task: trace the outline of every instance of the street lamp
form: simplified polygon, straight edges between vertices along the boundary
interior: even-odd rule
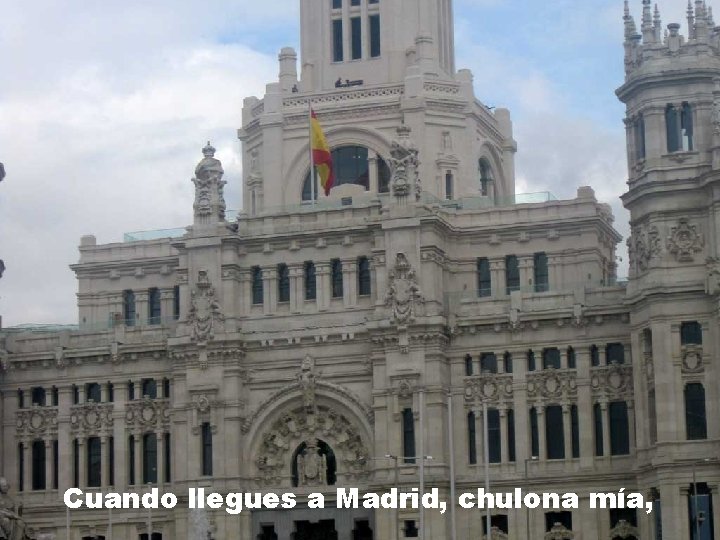
[[[524,475],[525,485],[527,489],[529,479],[528,470],[528,463],[533,462],[538,460],[538,456],[533,456],[524,460]],[[530,525],[530,509],[526,506],[526,531],[528,540],[532,539],[531,538]]]
[[[696,476],[696,467],[698,463],[708,463],[714,461],[710,458],[706,458],[699,461],[694,461],[692,464],[692,474],[693,496],[693,514],[695,534],[695,540],[700,540],[700,524],[701,520],[699,514],[698,500]]]

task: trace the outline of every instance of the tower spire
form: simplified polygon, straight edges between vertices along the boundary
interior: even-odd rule
[[[654,21],[655,41],[661,44],[662,40],[662,21],[660,11],[658,5],[659,4],[655,4],[654,13]]]
[[[629,43],[637,32],[635,21],[633,17],[630,12],[629,0],[625,0],[624,5],[624,14],[623,21],[624,19],[625,37],[625,41]]]
[[[652,0],[643,0],[642,32],[644,43],[651,43],[655,41],[655,30],[653,24],[653,17],[651,4]]]
[[[688,30],[688,39],[693,39],[695,36],[695,22],[694,11],[692,3],[692,0],[688,0],[687,12]]]

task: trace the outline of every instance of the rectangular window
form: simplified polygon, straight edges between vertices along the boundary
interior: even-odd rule
[[[403,443],[403,459],[405,464],[413,464],[416,462],[415,439],[414,416],[412,409],[409,408],[405,408],[402,413]]]
[[[343,279],[342,262],[338,259],[333,259],[331,262],[331,290],[332,298],[343,298]]]
[[[135,477],[136,473],[135,468],[135,437],[131,434],[128,439],[128,485],[135,485]]]
[[[109,464],[108,462],[109,476],[108,482],[111,487],[115,484],[115,470],[114,472],[115,464],[115,458],[114,437],[108,437],[108,456]]]
[[[41,407],[45,406],[46,402],[46,393],[44,388],[40,387],[33,387],[31,390],[31,395],[32,405]]]
[[[357,264],[358,292],[359,296],[371,296],[371,280],[370,263],[368,257],[362,256],[358,258]]]
[[[316,279],[316,271],[314,263],[311,261],[307,261],[304,265],[304,274],[305,296],[305,300],[316,300],[317,296]]]
[[[600,404],[595,404],[593,408],[594,431],[595,447],[595,455],[599,457],[603,456],[604,454],[603,426],[602,409]]]
[[[509,374],[513,373],[513,360],[512,356],[510,352],[505,352],[503,358],[504,370],[506,374]]]
[[[479,297],[490,297],[492,293],[491,288],[491,276],[490,263],[487,258],[478,258],[477,261],[478,296]]]
[[[80,390],[78,386],[76,385],[72,385],[73,403],[74,404],[76,405],[80,403]]]
[[[148,323],[152,325],[161,324],[161,298],[159,289],[155,288],[151,288],[148,292]]]
[[[454,196],[454,180],[453,175],[451,171],[447,171],[445,177],[445,196],[446,200],[453,200]]]
[[[173,316],[174,320],[179,320],[180,316],[180,286],[174,286],[173,291]]]
[[[531,442],[531,452],[532,456],[539,456],[539,439],[538,424],[537,411],[534,407],[530,409],[530,420]]]
[[[163,435],[164,439],[164,444],[163,448],[164,452],[164,480],[166,483],[170,483],[172,478],[171,472],[172,458],[171,437],[170,433],[166,433]]]
[[[473,360],[471,356],[470,355],[466,355],[465,360],[465,375],[468,376],[472,376],[474,372]]]
[[[32,442],[32,490],[46,490],[46,449],[44,441],[41,440]]]
[[[682,148],[685,151],[690,151],[694,150],[694,146],[693,111],[691,106],[687,103],[682,104],[680,124],[681,126],[681,133],[680,133]]]
[[[599,349],[596,345],[592,345],[590,348],[590,352],[591,366],[594,367],[599,367],[600,365],[600,358]]]
[[[101,452],[101,441],[99,437],[92,437],[87,439],[87,461],[86,465],[87,475],[87,487],[101,487],[101,473],[102,469]]]
[[[623,344],[615,343],[611,343],[606,346],[606,361],[608,366],[614,363],[619,364],[625,364],[625,359],[624,348]]]
[[[668,152],[678,152],[681,148],[679,136],[678,114],[676,108],[669,104],[666,109],[666,122],[667,148]]]
[[[107,402],[112,403],[114,402],[114,385],[110,382],[108,382],[106,387],[107,389]]]
[[[136,317],[135,296],[133,290],[125,290],[123,293],[123,317],[126,326],[135,326]]]
[[[351,27],[351,51],[353,60],[362,59],[362,25],[360,17],[354,17],[350,19]]]
[[[499,411],[496,409],[489,409],[487,412],[488,420],[487,433],[488,439],[489,461],[491,463],[501,463],[501,440],[500,417]]]
[[[101,388],[100,384],[96,383],[87,383],[85,387],[86,396],[85,397],[85,401],[88,402],[101,403],[102,399],[102,395]]]
[[[341,62],[344,60],[343,41],[343,23],[342,19],[336,19],[332,21],[333,56],[333,62]]]
[[[262,305],[264,302],[264,285],[263,280],[262,269],[258,266],[252,267],[252,301],[253,305]]]
[[[170,385],[171,387],[170,380],[167,378],[163,378],[162,382],[163,392],[163,398],[168,399],[170,398]]]
[[[576,369],[577,365],[576,355],[573,347],[568,347],[567,352],[567,357],[568,369]]]
[[[135,399],[135,387],[134,382],[130,381],[128,381],[127,386],[128,391],[127,393],[127,397],[128,401],[131,401]]]
[[[543,350],[543,369],[561,369],[561,362],[560,353],[559,349],[555,348],[549,348]]]
[[[143,483],[157,483],[157,436],[153,433],[143,435]]]
[[[20,492],[24,491],[25,487],[24,485],[25,481],[24,474],[24,462],[25,457],[23,444],[19,443],[17,447],[18,478],[18,491]]]
[[[579,418],[578,409],[577,405],[571,405],[571,425],[572,447],[572,458],[580,458],[580,443],[579,422]]]
[[[532,372],[536,370],[536,366],[535,357],[534,351],[530,350],[529,350],[527,354],[527,370],[528,372]]]
[[[73,442],[73,487],[79,487],[80,477],[80,460],[79,443],[78,439],[74,439]]]
[[[369,18],[370,42],[370,56],[374,58],[381,56],[381,42],[380,19],[380,15],[370,15]]]
[[[643,160],[646,156],[646,149],[645,126],[644,116],[641,113],[637,118],[634,124],[635,150],[635,154],[636,160]]]
[[[535,292],[547,292],[549,289],[549,282],[548,259],[546,253],[536,253],[534,256],[534,276]]]
[[[342,7],[342,0],[331,0],[332,9],[341,9]]]
[[[213,439],[211,424],[206,422],[202,424],[202,476],[213,476]]]
[[[568,511],[564,511],[560,512],[548,512],[545,514],[546,528],[546,533],[552,530],[556,523],[559,523],[569,531],[572,531],[572,512]]]
[[[351,0],[351,6],[360,6],[360,0]]]
[[[405,520],[403,530],[405,538],[417,538],[419,535],[419,531],[416,525],[415,520]]]
[[[142,379],[141,383],[142,387],[142,396],[145,397],[147,396],[151,399],[157,399],[157,383],[155,379],[147,378],[146,379]]]
[[[611,455],[626,455],[630,453],[629,424],[627,402],[613,402],[609,404],[610,428],[610,433]]]
[[[509,296],[511,292],[520,290],[520,284],[519,265],[517,256],[511,255],[506,257],[505,262],[506,286],[506,294]]]
[[[681,325],[681,345],[702,345],[702,327],[700,323],[696,322],[683,322]]]
[[[17,396],[18,408],[23,409],[25,406],[24,391],[18,388],[17,392]]]
[[[481,367],[481,373],[490,373],[497,374],[498,370],[497,356],[493,353],[482,353],[480,361]]]
[[[705,393],[704,386],[699,383],[686,384],[684,395],[685,401],[686,430],[687,440],[702,440],[707,438],[707,427],[705,397]]]
[[[471,411],[467,414],[468,428],[468,454],[469,464],[473,465],[477,464],[477,457],[476,434],[476,420],[475,413]]]
[[[508,441],[507,439],[509,462],[516,462],[515,432],[515,427],[514,410],[510,408],[507,412],[507,433]]]
[[[565,459],[564,436],[564,422],[562,406],[555,405],[546,407],[545,412],[545,427],[547,454],[548,459]]]
[[[52,400],[52,406],[57,407],[59,404],[59,389],[55,386],[53,386],[51,390]]]
[[[278,302],[285,303],[290,302],[290,282],[289,269],[287,265],[282,263],[277,266],[277,276],[278,298]]]
[[[59,440],[53,440],[52,444],[53,460],[53,468],[52,472],[53,476],[52,487],[54,489],[58,489],[59,483]]]

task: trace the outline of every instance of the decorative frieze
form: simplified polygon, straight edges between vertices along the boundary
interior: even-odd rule
[[[672,227],[670,235],[668,236],[666,245],[669,252],[674,255],[678,262],[694,262],[695,254],[703,251],[704,245],[704,239],[702,234],[698,230],[698,226],[690,223],[689,218],[681,218],[677,226]]]
[[[633,370],[630,365],[620,364],[613,364],[609,366],[591,368],[591,386],[594,397],[598,399],[602,398],[623,400],[632,399],[633,395]]]
[[[470,407],[479,406],[484,402],[492,405],[509,404],[513,402],[513,378],[512,374],[499,375],[491,374],[485,374],[480,376],[466,377],[464,383],[464,393],[466,405]]]
[[[171,412],[169,400],[165,399],[153,399],[145,397],[141,400],[128,402],[126,406],[126,426],[130,429],[138,430],[142,432],[149,431],[164,431],[170,428]]]
[[[16,417],[16,431],[18,438],[27,440],[52,438],[57,435],[58,427],[58,411],[56,408],[40,407],[34,407],[31,409],[27,409],[18,411]]]
[[[70,424],[72,433],[85,436],[106,434],[112,432],[113,422],[113,403],[94,403],[90,402],[84,404],[72,406],[70,414]]]
[[[563,370],[547,369],[542,371],[533,373],[528,375],[527,390],[528,398],[548,403],[570,402],[577,396],[577,380],[575,370]]]

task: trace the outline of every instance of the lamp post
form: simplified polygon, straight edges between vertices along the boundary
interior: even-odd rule
[[[529,481],[528,468],[528,462],[538,461],[538,456],[531,456],[531,458],[526,458],[524,461],[524,476],[526,489]],[[529,540],[531,539],[530,524],[530,509],[526,507],[526,527],[527,539]]]
[[[490,492],[490,478],[489,455],[489,444],[488,413],[487,400],[483,399],[482,403],[483,407],[483,431],[484,453],[485,486],[485,491],[488,495]],[[487,538],[490,539],[491,529],[491,510],[489,504],[486,510],[486,524]]]
[[[148,505],[148,540],[152,540],[152,527],[153,529],[152,520],[152,504]],[[152,493],[152,485],[149,481],[148,484],[148,493]]]
[[[396,490],[399,491],[399,457],[396,455],[388,454],[384,457],[387,459],[392,459],[394,462],[394,485]],[[397,540],[399,540],[399,508],[395,508],[394,531],[393,537]]]
[[[708,458],[698,461],[693,461],[692,466],[692,475],[693,497],[693,513],[695,536],[695,540],[700,540],[700,521],[699,517],[698,496],[697,490],[696,471],[696,465],[699,463],[708,463],[714,460]]]

